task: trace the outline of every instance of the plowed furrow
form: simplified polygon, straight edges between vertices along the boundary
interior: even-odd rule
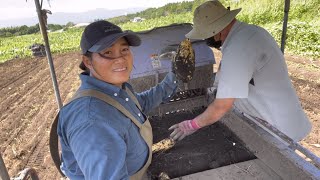
[[[45,94],[41,94],[41,100],[29,102],[31,101],[22,102],[22,105],[26,105],[31,103],[35,106],[38,106],[38,111],[35,111],[33,115],[29,117],[26,122],[22,122],[18,125],[16,124],[12,126],[11,125],[12,129],[21,129],[13,134],[13,136],[8,137],[7,140],[1,147],[8,147],[4,149],[4,156],[8,159],[17,166],[9,170],[9,174],[15,174],[19,171],[28,166],[36,167],[37,169],[46,168],[46,165],[43,165],[44,159],[44,154],[48,154],[48,133],[53,117],[56,113],[57,107],[54,96],[53,89],[50,93],[46,92]],[[73,65],[76,63],[62,58],[60,59],[56,59],[55,65],[57,74],[57,78],[59,83],[62,87],[69,87],[64,89],[67,89],[71,91],[64,91],[61,95],[62,99],[65,99],[71,92],[71,95],[78,85],[75,85],[74,78],[70,78],[78,75],[78,67]],[[48,85],[52,89],[52,83],[49,74],[42,78],[41,82],[45,82],[46,83],[38,84],[38,89],[48,89]],[[20,156],[19,158],[13,157],[12,159],[12,147],[16,147],[21,147],[17,151]],[[26,95],[26,99],[31,98],[35,94],[33,90]],[[36,134],[31,130],[38,126],[39,132],[38,130]],[[21,142],[29,142],[25,145],[22,145]],[[41,121],[35,121],[32,119],[41,119]],[[30,109],[26,112],[30,112]],[[54,104],[54,107],[51,105]]]
[[[17,127],[20,127],[17,129],[23,129],[32,121],[32,117],[39,112],[43,105],[47,101],[46,97],[50,96],[50,94],[54,91],[50,90],[48,92],[48,87],[50,87],[50,74],[44,71],[48,71],[48,68],[39,71],[39,77],[43,77],[41,81],[33,82],[34,86],[29,88],[22,97],[18,99],[13,105],[13,107],[22,107],[26,107],[21,111],[16,113],[14,108],[12,108],[7,114],[3,115],[5,118],[1,117],[1,127],[6,127],[0,133],[5,131],[7,135],[10,135],[10,137],[6,137],[5,135],[0,136],[2,138],[7,140],[2,147],[2,150],[8,146],[18,135],[21,131],[16,131]],[[66,62],[62,61],[57,67],[57,69],[62,68]],[[46,92],[43,94],[37,94],[37,90],[39,90],[40,88],[42,92]],[[37,98],[40,96],[42,98]],[[13,131],[15,133],[10,133]],[[29,84],[32,85],[32,83]]]

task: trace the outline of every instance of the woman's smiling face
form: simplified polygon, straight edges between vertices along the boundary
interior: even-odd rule
[[[128,81],[132,70],[133,64],[133,56],[127,41],[126,39],[122,37],[116,41],[111,47],[109,47],[98,53],[92,53],[92,60],[88,59],[84,61],[86,65],[90,70],[91,76],[103,81],[120,87],[123,83]]]

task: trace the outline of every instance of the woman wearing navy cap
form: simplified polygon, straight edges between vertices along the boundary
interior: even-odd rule
[[[168,101],[174,94],[177,87],[175,75],[170,71],[161,83],[147,91],[140,93],[134,93],[131,86],[127,83],[133,66],[133,55],[129,46],[139,46],[141,42],[140,38],[135,34],[131,32],[124,32],[118,26],[106,21],[97,21],[86,27],[81,37],[82,62],[80,66],[85,71],[80,74],[81,85],[77,92],[70,102],[61,109],[59,117],[58,128],[58,133],[62,150],[62,158],[61,170],[67,177],[73,180],[87,179],[98,180],[141,179],[145,174],[147,169],[151,162],[152,129],[147,118],[144,114],[160,104],[162,102]]]

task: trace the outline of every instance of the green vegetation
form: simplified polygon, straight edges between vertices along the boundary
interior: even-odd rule
[[[39,24],[32,26],[29,27],[25,25],[24,26],[16,27],[1,28],[0,31],[0,37],[8,37],[24,35],[28,34],[32,34],[36,33],[40,31],[40,29],[38,25]]]
[[[37,24],[33,26],[29,26],[29,27],[25,25],[16,27],[0,28],[0,37],[8,37],[24,35],[37,33],[40,32],[40,29],[38,24]],[[52,31],[56,31],[64,28],[69,27],[67,23],[67,25],[49,24],[48,25],[48,30]]]
[[[30,35],[16,36],[4,38],[0,38],[0,62],[15,58],[28,57],[32,56],[32,52],[29,48],[32,44],[37,43],[43,43],[42,35],[38,33]],[[69,29],[61,33],[57,32],[52,32],[48,34],[51,52],[54,53],[61,53],[70,51],[75,50],[79,50],[79,45],[81,34],[84,29]]]
[[[172,14],[167,16],[163,16],[155,19],[148,19],[138,23],[131,22],[127,22],[123,24],[119,24],[122,29],[129,29],[136,32],[138,31],[142,31],[151,29],[155,27],[164,26],[165,26],[176,23],[192,23],[192,14],[190,13],[184,13],[182,14]]]
[[[292,0],[289,15],[289,20],[287,33],[286,52],[311,57],[318,60],[320,56],[320,21],[318,17],[320,7],[320,0]],[[164,26],[176,23],[192,23],[193,13],[194,9],[205,0],[196,0],[192,2],[171,3],[159,8],[151,8],[138,13],[108,19],[125,29],[129,29],[135,31],[141,31],[151,29],[155,27]],[[231,10],[242,7],[242,10],[237,17],[240,20],[245,22],[259,25],[267,29],[274,37],[280,43],[282,27],[284,0],[279,1],[277,0],[239,0],[239,2],[222,0],[221,2],[226,6],[230,6]],[[24,33],[18,32],[13,33],[8,37],[0,38],[0,62],[17,57],[22,57],[31,56],[31,52],[28,47],[35,43],[42,43],[42,36],[38,33],[30,35],[16,36]],[[64,28],[66,30],[60,33],[56,32],[49,33],[50,46],[53,53],[57,53],[66,52],[79,49],[79,43],[81,34],[83,29]],[[139,17],[147,19],[141,22],[130,22],[135,17]]]
[[[134,17],[140,17],[142,18],[152,20],[150,19],[155,19],[172,15],[183,14],[192,12],[194,6],[192,2],[183,2],[179,3],[170,3],[162,7],[156,8],[151,8],[147,9],[144,11],[133,14],[129,14],[125,16],[121,16],[108,19],[109,21],[114,23],[117,24],[121,24],[130,22]]]
[[[310,57],[315,59],[319,59],[320,57],[320,40],[319,42],[320,34],[320,27],[319,25],[317,26],[314,24],[292,20],[288,25],[286,43],[285,45],[286,49],[285,51],[291,52],[293,54],[298,54],[304,56]],[[268,24],[264,26],[275,38],[279,43],[281,41],[282,29],[282,23],[275,23],[271,24]]]
[[[320,0],[291,0],[289,14],[289,19],[287,33],[286,43],[285,47],[285,51],[295,54],[306,56],[313,58],[318,59],[320,58],[320,20],[318,16],[320,12]],[[231,4],[232,9],[242,7],[242,10],[237,17],[240,20],[245,22],[262,26],[270,32],[280,45],[283,24],[282,23],[284,12],[284,0],[276,1],[278,0],[261,0],[257,1],[253,0],[247,0],[240,3],[235,3]],[[224,5],[228,5],[228,1],[223,1]]]
[[[239,0],[238,4],[237,2],[229,3],[235,0],[222,0],[221,2],[226,6],[230,6],[232,11],[232,9],[242,8],[242,10],[237,17],[239,19],[245,22],[253,24],[262,25],[269,23],[275,23],[280,21],[283,19],[284,9],[284,4],[285,0],[258,0],[260,1],[252,0]],[[312,22],[317,21],[319,26],[319,20],[318,16],[320,7],[320,0],[291,0],[290,4],[289,17],[289,21],[293,20],[297,20],[303,22]]]

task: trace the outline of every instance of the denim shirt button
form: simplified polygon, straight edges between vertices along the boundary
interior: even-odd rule
[[[139,118],[141,115],[139,112],[138,114]]]
[[[114,92],[114,96],[117,96],[119,94],[115,93]]]
[[[129,101],[129,98],[126,98],[125,101]]]

